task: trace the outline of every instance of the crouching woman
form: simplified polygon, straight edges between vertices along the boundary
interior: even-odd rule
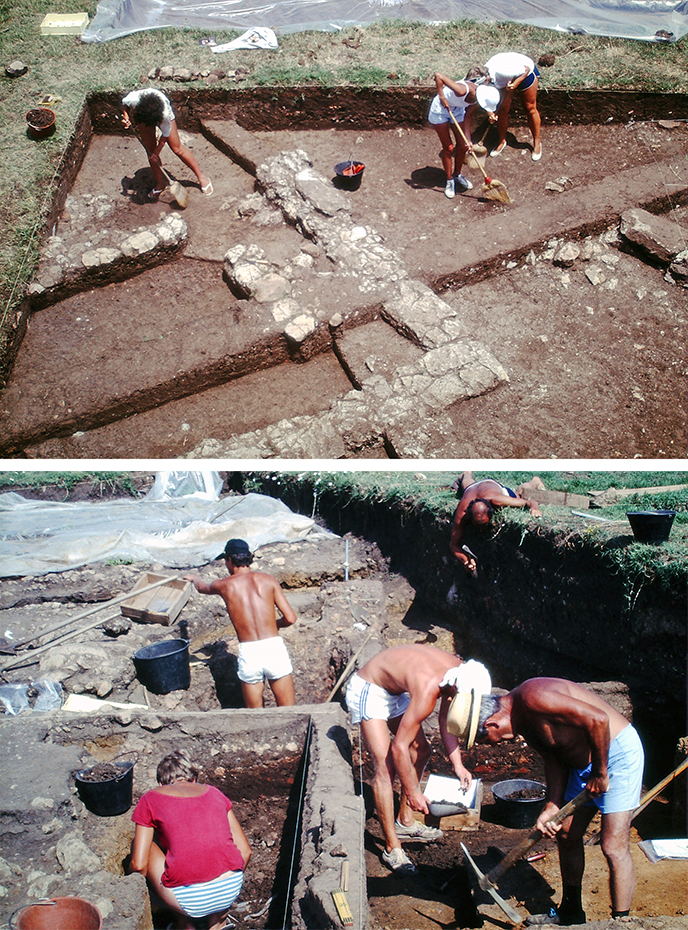
[[[136,825],[129,870],[143,874],[152,890],[175,914],[177,930],[194,930],[193,918],[207,917],[209,930],[217,930],[224,925],[229,908],[241,891],[244,871],[251,854],[249,843],[232,810],[232,802],[216,787],[197,783],[199,770],[184,750],[176,750],[163,758],[157,769],[158,787],[148,791],[141,797],[131,817]]]

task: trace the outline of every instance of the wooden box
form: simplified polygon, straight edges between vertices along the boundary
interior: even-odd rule
[[[435,827],[445,831],[477,831],[479,827],[482,798],[482,783],[478,778],[475,798],[473,804],[467,811],[444,817],[436,817],[414,812],[415,819],[429,826]],[[427,781],[425,778],[421,785],[422,790]]]
[[[81,35],[84,30],[89,24],[89,15],[85,12],[79,12],[68,14],[47,14],[44,18],[41,24],[41,34],[46,35],[65,35],[72,34]]]
[[[156,623],[168,626],[174,623],[190,596],[193,585],[180,579],[175,579],[141,594],[136,594],[137,591],[163,579],[165,576],[147,572],[134,586],[131,593],[132,597],[121,603],[121,613],[125,616],[146,623]]]

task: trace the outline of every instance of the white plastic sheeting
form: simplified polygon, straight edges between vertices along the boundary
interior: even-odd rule
[[[172,26],[209,30],[233,29],[244,30],[259,27],[269,27],[283,34],[308,30],[333,31],[350,25],[363,25],[386,19],[440,23],[464,19],[482,22],[517,22],[560,31],[629,38],[650,41],[666,41],[668,35],[677,40],[688,31],[688,0],[491,0],[490,4],[481,0],[213,0],[101,0],[92,21],[81,37],[84,42],[107,41],[130,33]]]
[[[216,558],[229,538],[244,538],[253,551],[267,544],[333,535],[319,528],[312,519],[294,513],[282,502],[263,495],[251,494],[212,501],[193,496],[177,499],[155,500],[148,499],[77,503],[44,502],[26,499],[13,492],[0,494],[0,577],[32,576],[63,571],[94,563],[113,560],[152,562],[174,569],[201,566]]]

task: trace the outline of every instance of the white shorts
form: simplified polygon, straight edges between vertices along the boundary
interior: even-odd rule
[[[177,886],[170,889],[173,893],[184,913],[194,918],[198,918],[220,912],[231,907],[241,891],[244,875],[244,871],[229,871],[211,881],[184,886]]]
[[[240,643],[238,659],[238,676],[241,681],[250,684],[262,682],[266,679],[273,680],[292,674],[293,669],[286,646],[280,636],[260,640]]]
[[[352,723],[357,724],[362,720],[377,719],[387,720],[402,716],[410,704],[410,697],[407,692],[397,695],[391,694],[379,686],[365,681],[358,674],[354,673],[349,681],[346,691],[346,701],[348,709],[351,715]]]
[[[437,125],[451,121],[450,111],[443,105],[438,95],[433,98],[431,103],[428,115],[429,122],[433,125]],[[465,117],[466,108],[462,107],[452,107],[451,112],[460,125]]]

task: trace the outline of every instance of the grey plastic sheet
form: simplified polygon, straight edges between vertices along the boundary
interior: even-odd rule
[[[680,39],[688,30],[688,0],[531,0],[429,0],[271,0],[208,0],[101,0],[92,21],[81,37],[83,42],[102,42],[135,32],[175,26],[212,31],[227,29],[244,30],[257,27],[268,27],[282,34],[307,30],[334,31],[353,25],[365,25],[387,19],[439,23],[465,19],[481,22],[517,22],[570,33],[610,36],[656,42]]]
[[[0,494],[0,577],[35,576],[68,570],[104,561],[115,561],[157,563],[169,568],[197,567],[216,559],[229,538],[244,538],[253,551],[272,542],[287,542],[335,535],[319,528],[313,519],[294,513],[282,502],[264,495],[254,494],[211,500],[192,495],[154,499],[67,503],[28,500],[13,492]]]

